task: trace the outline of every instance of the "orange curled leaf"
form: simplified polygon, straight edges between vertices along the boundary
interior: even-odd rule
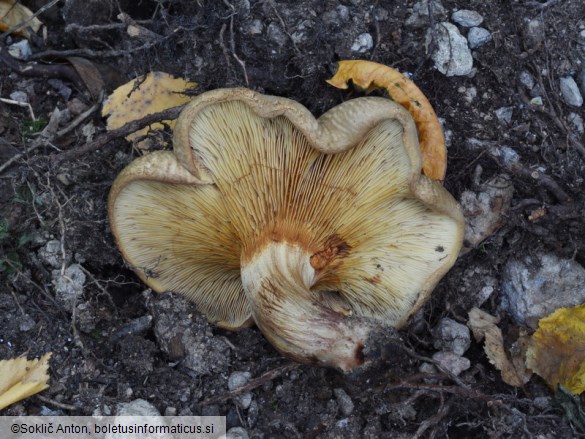
[[[411,114],[417,126],[421,148],[424,175],[435,180],[443,180],[446,172],[446,148],[442,129],[435,112],[428,100],[417,86],[409,79],[393,68],[374,62],[359,60],[343,60],[338,62],[338,69],[335,75],[326,82],[337,88],[348,89],[347,81],[352,80],[353,84],[368,91],[377,88],[385,89],[393,100],[405,107]]]

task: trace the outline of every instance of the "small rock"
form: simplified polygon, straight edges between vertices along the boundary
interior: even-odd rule
[[[458,89],[459,92],[463,94],[464,99],[467,103],[471,103],[477,96],[477,88],[473,86],[469,87],[463,87],[463,86]]]
[[[111,424],[119,425],[127,428],[136,424],[136,417],[148,417],[148,424],[152,426],[161,426],[166,425],[166,422],[154,405],[147,401],[142,399],[137,399],[127,403],[118,403],[116,406],[116,415]],[[149,433],[139,436],[143,439],[171,439],[170,434],[160,433]],[[103,437],[106,439],[121,439],[128,436],[121,433],[107,432]]]
[[[536,253],[508,260],[503,270],[502,287],[504,294],[502,302],[502,308],[510,313],[518,324],[525,325],[536,328],[538,320],[561,307],[571,307],[585,302],[585,269],[578,262],[568,259],[562,259],[550,254]]]
[[[263,32],[264,26],[261,20],[257,19],[253,19],[251,23],[249,23],[247,27],[245,32],[246,34],[254,36],[255,35],[259,35]]]
[[[506,223],[506,215],[511,204],[514,188],[509,178],[504,175],[497,175],[481,185],[478,191],[463,191],[460,201],[466,221],[464,236],[464,246],[463,253],[475,248],[484,240],[491,235]],[[502,147],[498,152],[503,162],[512,164],[517,156],[513,150]]]
[[[541,96],[535,96],[530,100],[530,104],[536,106],[542,106],[543,104],[543,100]]]
[[[585,132],[583,119],[579,114],[572,112],[566,117],[568,121],[579,134],[583,134]]]
[[[228,379],[228,387],[231,392],[243,386],[248,383],[251,377],[251,372],[241,372],[237,371],[232,373]],[[252,395],[250,392],[246,392],[237,396],[235,399],[239,406],[244,410],[249,408],[252,401]]]
[[[287,43],[288,37],[280,27],[280,26],[273,22],[269,24],[267,31],[267,38],[281,47]]]
[[[26,332],[34,328],[36,324],[34,320],[30,315],[26,314],[24,315],[19,317],[18,321],[19,323],[19,330],[23,332]]]
[[[479,26],[483,21],[482,15],[475,11],[469,10],[458,10],[451,15],[451,19],[456,23],[464,27],[472,27]]]
[[[498,120],[502,123],[507,125],[510,124],[512,118],[513,112],[513,107],[502,107],[495,110],[495,114]]]
[[[435,335],[438,339],[434,343],[434,348],[452,352],[458,355],[462,355],[469,347],[471,343],[469,328],[465,325],[457,322],[449,318],[443,318],[434,330]]]
[[[29,41],[26,39],[25,39],[10,45],[8,49],[9,54],[13,57],[22,60],[27,60],[32,54],[32,52]]]
[[[26,92],[22,91],[13,91],[9,96],[12,100],[17,102],[26,103],[28,102],[28,96]]]
[[[228,430],[226,435],[226,439],[249,439],[249,436],[246,430],[242,427],[233,427]]]
[[[466,39],[460,33],[456,26],[447,22],[442,22],[436,28],[435,40],[436,46],[431,55],[435,66],[439,71],[447,76],[462,76],[469,75],[473,70],[473,59]],[[426,43],[427,51],[430,49],[433,33],[430,28],[426,36]]]
[[[58,94],[62,97],[63,97],[65,101],[68,101],[72,93],[72,89],[66,85],[63,81],[62,81],[58,79],[52,78],[47,80],[47,83],[53,87]]]
[[[527,50],[535,50],[544,42],[545,38],[545,29],[543,21],[537,18],[527,21],[524,30],[524,45]]]
[[[429,0],[421,0],[414,4],[413,9],[413,13],[406,19],[405,24],[410,27],[417,28],[421,28],[429,25]],[[431,1],[431,8],[434,19],[443,20],[447,17],[447,10],[443,6],[440,1],[436,0]]]
[[[564,101],[568,104],[575,107],[581,107],[583,104],[583,98],[575,81],[572,77],[568,76],[560,79],[560,90]]]
[[[235,390],[243,386],[248,383],[251,377],[251,372],[246,372],[234,371],[228,379],[228,387],[230,391]]]
[[[52,240],[47,242],[45,246],[38,250],[38,255],[39,259],[46,264],[54,268],[58,268],[61,267],[62,261],[61,246],[61,242],[58,240]]]
[[[86,279],[85,273],[78,264],[71,264],[65,271],[63,275],[61,274],[61,270],[53,270],[52,275],[53,281],[55,288],[55,297],[67,310],[71,311],[74,303],[79,296],[83,293],[83,289]]]
[[[530,73],[526,71],[522,71],[519,75],[519,79],[520,83],[524,86],[529,90],[530,90],[534,87],[535,83],[535,79],[534,78]]]
[[[470,360],[464,357],[458,355],[452,352],[448,352],[440,351],[433,354],[432,358],[436,361],[438,361],[441,366],[456,376],[460,374],[464,371],[469,369],[471,365]]]
[[[480,27],[472,27],[469,31],[467,36],[469,47],[472,49],[478,48],[491,41],[492,37],[491,33],[487,29]]]
[[[142,399],[137,399],[127,403],[118,403],[117,406],[116,414],[118,417],[129,416],[147,416],[160,417],[161,415],[154,405],[147,401]]]
[[[165,416],[176,416],[178,412],[176,407],[168,406],[165,408],[164,415]]]
[[[350,396],[346,393],[344,389],[340,388],[336,388],[334,391],[340,410],[343,416],[350,416],[354,409],[354,404]]]
[[[364,53],[373,48],[373,39],[370,33],[363,33],[358,36],[355,40],[351,48],[351,50],[355,52]]]

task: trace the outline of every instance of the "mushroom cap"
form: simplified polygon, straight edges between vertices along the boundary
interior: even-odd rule
[[[109,213],[112,231],[125,259],[144,282],[158,292],[173,291],[192,299],[209,320],[224,328],[235,329],[255,322],[278,349],[303,362],[303,354],[296,356],[271,335],[296,316],[290,311],[283,320],[266,316],[250,290],[256,287],[255,274],[266,284],[271,282],[265,271],[279,277],[285,269],[273,259],[294,252],[299,270],[282,276],[285,287],[275,297],[284,302],[278,312],[307,300],[311,306],[299,306],[299,322],[315,307],[338,320],[364,318],[399,328],[424,302],[430,292],[455,261],[462,243],[464,220],[456,200],[438,183],[421,174],[421,156],[415,124],[406,110],[388,99],[368,97],[345,102],[316,119],[303,106],[285,98],[266,96],[244,89],[221,89],[201,94],[181,113],[174,132],[174,152],[156,152],[133,161],[116,179],[109,197]],[[304,288],[290,287],[295,281]]]

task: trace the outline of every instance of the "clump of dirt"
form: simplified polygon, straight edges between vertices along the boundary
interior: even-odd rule
[[[3,414],[38,414],[49,409],[72,415],[115,412],[116,404],[141,398],[149,401],[163,414],[226,416],[228,428],[242,426],[250,437],[513,437],[573,437],[577,432],[544,383],[536,376],[521,390],[506,385],[475,342],[465,354],[472,366],[456,378],[432,368],[437,324],[446,316],[464,324],[473,305],[502,316],[503,331],[512,339],[519,326],[500,308],[502,267],[512,255],[546,252],[585,264],[583,108],[569,105],[561,97],[560,78],[571,76],[583,82],[585,3],[576,0],[490,3],[443,0],[444,11],[432,2],[365,1],[184,1],[73,1],[61,2],[39,16],[48,28],[48,40],[32,42],[32,60],[13,61],[6,49],[15,38],[0,37],[0,98],[22,91],[36,116],[33,121],[28,109],[0,100],[0,283],[0,360],[26,354],[30,358],[52,351],[50,389],[8,408]],[[337,59],[370,59],[409,72],[443,119],[449,146],[449,164],[445,185],[458,200],[465,191],[481,192],[484,183],[502,177],[514,187],[510,205],[491,235],[461,258],[441,282],[427,305],[397,337],[380,338],[372,367],[347,376],[332,370],[296,365],[281,357],[253,327],[233,334],[209,325],[193,304],[173,295],[158,296],[145,288],[124,263],[111,237],[107,219],[107,195],[114,177],[139,153],[120,136],[92,148],[83,147],[104,135],[105,125],[99,114],[100,96],[91,93],[100,77],[106,94],[125,81],[150,71],[164,71],[200,83],[197,92],[236,85],[297,100],[317,115],[362,92],[336,90],[323,82],[334,73]],[[481,26],[490,31],[491,41],[472,51],[474,70],[470,75],[447,77],[436,70],[426,51],[427,34],[458,9],[473,9],[484,18]],[[57,278],[73,265],[78,267],[82,293],[57,292]],[[249,371],[248,398],[229,390],[229,377]],[[84,57],[99,73],[75,75],[67,57]],[[509,146],[518,156],[512,164],[494,152]],[[48,143],[40,134],[52,118],[55,128]],[[33,11],[46,2],[24,1]],[[162,134],[160,146],[171,138],[168,131]],[[139,31],[128,34],[129,24]]]

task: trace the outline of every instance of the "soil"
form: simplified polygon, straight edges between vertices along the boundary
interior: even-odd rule
[[[325,84],[340,59],[370,59],[409,73],[431,102],[449,134],[449,161],[445,187],[458,199],[465,190],[477,190],[477,183],[501,174],[514,186],[512,205],[493,234],[459,259],[435,290],[430,301],[400,333],[400,338],[381,338],[378,358],[367,369],[349,374],[292,363],[273,349],[255,327],[232,333],[210,326],[192,303],[171,294],[158,295],[149,290],[124,263],[112,239],[106,215],[107,194],[116,175],[140,153],[120,136],[97,149],[79,149],[105,133],[105,122],[96,110],[77,127],[31,149],[41,128],[33,125],[28,109],[0,101],[0,163],[25,153],[0,173],[0,242],[0,360],[23,355],[33,358],[52,351],[50,389],[3,410],[5,415],[55,412],[73,415],[115,412],[116,404],[141,398],[150,402],[163,414],[227,416],[227,429],[241,425],[250,437],[379,437],[540,437],[544,438],[575,437],[580,434],[545,382],[535,376],[522,388],[507,386],[475,341],[465,355],[472,365],[456,379],[438,373],[429,381],[418,369],[435,352],[433,327],[445,316],[465,324],[470,307],[477,305],[477,292],[489,284],[495,289],[482,308],[501,317],[507,339],[520,330],[500,308],[502,267],[510,256],[544,251],[585,264],[585,209],[583,137],[569,121],[571,112],[585,117],[584,110],[567,105],[560,97],[559,78],[579,73],[585,60],[585,3],[579,0],[517,1],[442,0],[447,13],[466,8],[480,12],[493,40],[473,51],[475,72],[469,76],[447,77],[435,69],[425,49],[426,33],[443,19],[436,14],[415,26],[405,24],[413,12],[414,1],[247,1],[166,0],[118,1],[72,0],[60,2],[39,16],[47,27],[47,39],[31,43],[35,59],[67,66],[66,56],[87,58],[100,74],[57,73],[51,82],[45,72],[22,72],[0,59],[0,98],[24,90],[35,116],[49,120],[55,108],[67,111],[58,129],[68,126],[73,118],[101,100],[94,92],[102,77],[106,95],[123,83],[149,71],[162,71],[198,82],[196,93],[217,88],[241,86],[297,100],[317,115],[341,102],[363,94],[357,90],[340,91]],[[81,266],[82,294],[72,303],[55,294],[54,275],[72,264]],[[485,151],[468,147],[471,138],[511,147],[519,154],[523,172],[506,166]],[[228,390],[228,378],[236,372],[251,372],[251,404]],[[531,105],[531,95],[518,80],[524,70],[535,78],[544,105]],[[122,11],[150,32],[132,38],[116,16]],[[364,32],[372,35],[373,47],[361,53],[351,50],[355,39]],[[494,111],[505,106],[514,108],[510,122],[499,121]],[[159,136],[158,149],[171,138],[168,130]],[[45,1],[22,1],[34,11]],[[532,177],[534,170],[550,177],[546,180]],[[64,160],[53,160],[65,151],[73,151]]]

